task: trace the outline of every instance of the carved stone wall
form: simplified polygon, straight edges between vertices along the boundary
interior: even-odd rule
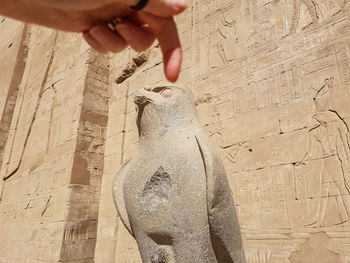
[[[1,77],[0,114],[1,120],[0,153],[3,158],[0,173],[0,262],[93,262],[96,239],[100,188],[103,168],[105,133],[107,123],[109,91],[109,59],[90,50],[80,36],[22,24],[6,19],[1,19],[0,29],[2,40],[0,67],[4,73]]]
[[[186,13],[177,18],[184,50],[184,63],[179,83],[191,87],[195,95],[199,117],[209,136],[220,151],[234,196],[242,230],[248,263],[283,262],[350,262],[350,140],[349,135],[350,113],[350,21],[347,0],[227,0],[205,1],[193,0]],[[136,244],[116,216],[111,196],[111,181],[123,162],[133,155],[137,144],[137,131],[135,123],[135,113],[132,97],[137,89],[165,81],[162,72],[162,65],[158,46],[154,46],[151,50],[141,56],[129,51],[112,58],[112,87],[105,157],[105,166],[100,204],[98,235],[95,258],[96,262],[141,262]]]
[[[184,51],[184,61],[179,83],[192,88],[202,124],[221,154],[234,196],[242,230],[248,263],[313,262],[350,262],[350,107],[350,14],[348,0],[193,0],[185,13],[177,18]],[[159,46],[155,45],[145,53],[137,54],[129,50],[119,55],[98,55],[89,49],[79,35],[61,33],[0,18],[0,29],[2,41],[0,45],[0,164],[0,262],[95,262],[102,263],[125,262],[141,262],[136,244],[119,220],[112,200],[111,181],[123,162],[132,156],[136,148],[138,138],[133,100],[134,92],[144,86],[165,82]]]
[[[1,18],[1,23],[0,25],[1,35],[7,40],[2,42],[1,50],[0,54],[2,63],[1,68],[2,76],[0,80],[0,148],[0,165],[2,162],[3,154],[7,139],[18,94],[20,83],[24,72],[25,62],[28,52],[27,46],[29,39],[29,28],[21,23],[10,20],[5,18]]]

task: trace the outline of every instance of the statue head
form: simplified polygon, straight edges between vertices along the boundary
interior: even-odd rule
[[[192,124],[193,122],[197,122],[197,118],[194,100],[193,97],[192,92],[188,89],[181,87],[166,84],[164,85],[160,85],[153,87],[146,87],[138,91],[134,96],[134,100],[137,110],[137,123],[140,137],[145,132],[150,132],[154,131],[168,129],[176,126],[178,129],[184,126]]]

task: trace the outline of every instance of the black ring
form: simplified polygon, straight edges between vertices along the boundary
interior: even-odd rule
[[[136,11],[138,11],[142,9],[147,5],[149,0],[140,0],[138,4],[135,6],[131,6],[131,10],[132,9]]]

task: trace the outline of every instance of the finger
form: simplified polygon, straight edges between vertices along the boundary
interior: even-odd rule
[[[164,17],[168,17],[173,16],[182,12],[187,8],[187,5],[186,0],[149,0],[149,2],[143,10],[157,16]]]
[[[83,37],[85,40],[90,46],[92,48],[96,51],[101,53],[105,53],[107,52],[93,36],[92,37],[88,31],[84,31],[86,32],[83,32]]]
[[[155,15],[162,17],[170,17],[180,13],[186,9],[187,5],[186,0],[149,0],[148,5],[147,3],[146,7],[142,10]],[[114,0],[123,3],[130,6],[136,6],[139,2],[141,0]]]
[[[149,27],[152,31],[159,42],[163,56],[165,74],[168,80],[174,83],[178,78],[181,67],[182,59],[182,51],[180,42],[175,22],[174,22],[173,18],[162,18],[154,16],[145,12],[138,12],[137,19],[149,25]]]
[[[182,51],[181,47],[179,47],[166,51],[168,52],[163,52],[164,68],[165,74],[167,78],[170,82],[176,82],[179,76],[181,68],[182,58]]]
[[[136,25],[129,22],[121,22],[116,25],[116,29],[119,34],[124,40],[124,41],[132,47],[135,51],[140,52],[145,50],[151,46],[154,41],[155,38],[153,34],[150,30],[145,27],[136,26]]]
[[[107,26],[101,25],[96,25],[89,30],[89,34],[94,38],[103,49],[116,53],[117,53],[123,50],[127,47],[127,43],[119,36],[108,28]]]

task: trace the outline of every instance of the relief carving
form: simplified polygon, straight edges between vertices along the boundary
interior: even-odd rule
[[[307,7],[308,12],[311,17],[312,21],[307,27],[318,24],[319,16],[317,9],[317,4],[315,1],[311,0],[294,0],[293,3],[293,16],[290,30],[290,34],[295,34],[297,28],[299,24],[301,10],[301,6],[304,5]]]
[[[247,39],[247,47],[248,51],[252,51],[263,47],[267,45],[267,43],[271,42],[271,41],[275,40],[274,30],[274,26],[270,21],[266,20],[262,20],[257,17],[258,18],[255,18],[259,20],[256,26],[250,29]]]
[[[217,45],[218,53],[223,63],[230,62],[240,57],[240,51],[238,48],[239,41],[236,22],[233,18],[233,14],[231,12],[227,12],[220,15],[219,19],[216,24],[217,32],[217,37],[221,40],[219,40]]]
[[[291,22],[285,21],[287,29],[290,24],[289,35],[292,35],[296,33],[297,29],[301,22],[302,7],[304,6],[306,9],[311,21],[301,29],[304,29],[315,26],[320,23],[321,19],[332,16],[337,15],[339,12],[348,10],[348,0],[328,0],[323,2],[314,0],[293,0],[292,4],[293,8]],[[279,0],[273,0],[272,3],[276,4],[282,1]],[[330,14],[326,14],[326,13],[334,11]],[[324,5],[322,7],[319,5]],[[285,2],[282,3],[285,5]]]
[[[339,215],[340,219],[336,224],[343,224],[349,221],[350,217],[350,189],[349,184],[350,168],[349,164],[350,148],[348,141],[349,131],[348,125],[336,111],[332,109],[331,101],[332,97],[332,91],[334,88],[334,78],[325,79],[324,85],[317,93],[314,99],[314,103],[316,112],[313,117],[317,124],[309,132],[309,148],[302,160],[296,165],[305,164],[311,160],[315,160],[320,158],[319,177],[320,189],[320,199],[317,214],[315,221],[305,225],[308,227],[322,227],[326,225],[325,220],[329,206],[331,196],[335,196],[336,200],[336,210]]]

